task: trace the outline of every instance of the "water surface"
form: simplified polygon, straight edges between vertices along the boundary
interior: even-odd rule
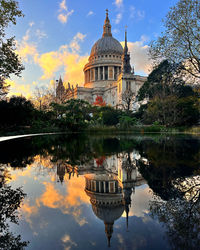
[[[136,136],[132,135],[108,136],[74,135],[43,136],[23,138],[0,143],[0,169],[1,191],[0,200],[1,204],[0,227],[0,249],[105,249],[109,247],[116,249],[197,249],[200,244],[200,208],[199,204],[200,178],[200,141],[198,137],[186,136]]]

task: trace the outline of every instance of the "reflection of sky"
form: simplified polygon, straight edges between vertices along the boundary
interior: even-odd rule
[[[64,183],[57,183],[56,170],[50,161],[43,159],[40,166],[37,156],[35,163],[23,170],[12,170],[13,181],[11,181],[11,186],[16,187],[23,186],[23,190],[27,195],[20,209],[20,221],[19,226],[12,225],[13,231],[22,235],[22,239],[30,241],[28,248],[33,249],[102,249],[107,248],[107,243],[104,223],[95,216],[92,210],[89,199],[85,192],[85,181],[84,176],[74,176],[69,181],[66,177]],[[135,188],[135,192],[132,196],[132,202],[129,214],[129,230],[126,229],[126,218],[123,216],[115,222],[111,242],[111,248],[116,249],[168,249],[166,240],[164,239],[164,230],[160,224],[149,216],[149,201],[152,197],[146,184]]]

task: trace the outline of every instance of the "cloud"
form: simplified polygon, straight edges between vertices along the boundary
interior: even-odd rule
[[[95,14],[94,13],[93,11],[89,11],[87,15],[87,17]]]
[[[53,51],[51,52],[45,53],[38,57],[37,61],[39,65],[43,71],[43,75],[42,75],[41,79],[49,79],[53,77],[55,72],[59,70],[59,69],[62,65],[61,54],[59,52]]]
[[[152,63],[150,59],[149,58],[148,52],[149,50],[149,46],[144,43],[149,39],[147,37],[143,36],[142,36],[140,40],[141,41],[132,42],[128,42],[128,48],[130,53],[131,59],[131,65],[133,65],[136,73],[139,72],[141,72],[146,75],[150,73]],[[124,42],[121,42],[122,46],[124,46]]]
[[[88,55],[84,56],[80,56],[78,53],[80,52],[80,42],[84,41],[85,35],[79,32],[73,37],[73,38],[69,45],[64,45],[59,48],[58,51],[53,51],[45,53],[41,55],[37,58],[37,62],[41,68],[43,72],[41,79],[50,79],[60,70],[64,70],[64,79],[65,81],[69,81],[73,84],[77,84],[81,85],[82,82],[83,84],[83,68],[85,64],[86,64],[88,59]]]
[[[145,15],[145,11],[141,10],[137,10],[132,4],[132,7],[131,5],[129,9],[130,13],[130,18],[133,19],[133,18],[137,20],[138,21],[142,20],[143,18],[144,20]]]
[[[58,5],[60,6],[60,10],[66,10],[67,12],[66,0],[64,0]]]
[[[33,21],[29,23],[29,26],[32,27],[35,23]]]
[[[22,61],[28,63],[26,68],[31,66],[29,64],[34,64],[35,66],[39,66],[42,72],[40,79],[34,81],[47,80],[52,80],[58,72],[62,74],[65,82],[69,82],[74,85],[77,84],[81,86],[84,80],[83,66],[87,63],[88,59],[88,55],[79,55],[81,50],[80,43],[84,41],[86,35],[79,32],[75,35],[69,44],[61,45],[57,50],[44,53],[39,53],[37,48],[37,44],[29,41],[31,32],[29,29],[24,36],[21,41],[17,41],[17,52],[22,59]],[[29,85],[13,83],[12,89],[11,93],[18,95],[22,93],[26,96],[30,96],[31,92],[31,84]],[[46,36],[45,33],[38,29],[35,34],[39,37],[42,38]]]
[[[122,13],[118,13],[115,20],[115,24],[119,24],[122,18]]]
[[[6,82],[6,84],[10,85],[10,88],[8,96],[16,95],[17,96],[21,96],[23,92],[23,96],[27,96],[25,97],[30,98],[32,94],[31,88],[32,84],[21,84],[20,82],[20,84],[16,82],[9,79],[7,79]]]
[[[79,32],[73,37],[73,39],[70,44],[70,48],[71,48],[73,53],[80,52],[80,48],[79,41],[83,41],[86,36],[86,35],[83,34]]]
[[[118,29],[113,29],[112,32],[113,34],[117,34],[121,31]]]
[[[59,7],[59,12],[62,12],[58,15],[58,19],[61,23],[65,24],[63,23],[67,23],[69,16],[71,16],[73,14],[74,10],[68,11],[68,8],[66,4],[66,0],[62,0],[64,1],[60,2],[59,6],[60,8]]]
[[[37,29],[35,33],[35,34],[39,40],[40,39],[47,38],[47,34],[43,31],[39,29]]]
[[[114,4],[119,8],[123,6],[123,0],[115,0]]]

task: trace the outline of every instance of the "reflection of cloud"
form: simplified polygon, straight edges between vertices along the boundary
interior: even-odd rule
[[[52,208],[58,208],[63,205],[63,197],[55,188],[53,184],[48,182],[44,182],[43,184],[45,185],[45,191],[41,196],[40,198],[36,200],[37,205],[40,206],[40,202],[41,203],[45,206]]]
[[[124,240],[122,235],[118,233],[117,236],[119,243],[122,244],[124,243]]]
[[[41,196],[36,199],[36,205],[40,208],[41,204],[48,207],[56,209],[60,209],[64,214],[72,214],[77,223],[81,226],[82,226],[87,223],[86,219],[85,218],[81,218],[82,212],[80,207],[82,203],[89,203],[89,198],[86,194],[84,190],[85,182],[83,177],[78,179],[74,177],[74,178],[69,181],[68,182],[66,186],[66,194],[62,194],[55,188],[55,184],[54,183],[46,182],[43,183],[45,187],[45,191],[44,192]]]
[[[131,65],[133,65],[135,69],[136,72],[142,72],[145,74],[149,74],[149,72],[151,69],[151,61],[149,58],[148,52],[149,50],[149,46],[144,44],[147,39],[145,36],[142,36],[140,41],[132,42],[128,42],[128,47],[131,57]],[[122,46],[124,46],[124,42],[121,42]]]
[[[149,213],[149,201],[151,200],[152,196],[150,193],[150,190],[148,186],[147,185],[143,185],[135,189],[135,193],[131,195],[133,196],[131,197],[132,201],[132,205],[133,204],[130,209],[129,216],[146,217],[145,215],[148,213]],[[124,212],[122,216],[125,217],[126,215]],[[147,219],[146,219],[143,221],[147,221]],[[135,202],[136,201],[138,202]]]
[[[71,245],[77,246],[77,244],[71,240],[70,236],[67,234],[63,236],[61,240],[62,240],[63,243],[69,243]]]

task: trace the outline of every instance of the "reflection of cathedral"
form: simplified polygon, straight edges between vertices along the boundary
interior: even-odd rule
[[[80,174],[85,176],[85,190],[86,194],[90,197],[90,200],[94,214],[101,220],[105,223],[105,232],[108,240],[108,244],[110,247],[110,240],[112,236],[114,222],[121,217],[125,210],[126,215],[126,219],[127,227],[128,229],[128,217],[129,211],[131,204],[131,196],[134,191],[136,186],[146,183],[140,174],[137,169],[136,163],[139,156],[135,153],[121,153],[123,154],[108,156],[110,157],[101,157],[98,159],[93,160],[93,161],[86,165],[81,165],[77,167],[73,167],[69,165],[63,164],[57,164],[57,174],[61,182],[63,181],[66,173],[68,173],[69,178],[75,174],[80,175]]]
[[[130,53],[128,52],[127,39],[127,35],[125,31],[125,45],[123,49],[119,41],[113,38],[111,31],[111,26],[107,11],[106,16],[104,23],[102,37],[94,44],[91,50],[89,61],[85,66],[83,70],[85,76],[84,87],[80,87],[76,86],[75,88],[68,83],[67,89],[65,89],[61,78],[59,79],[56,92],[58,100],[62,101],[67,100],[73,98],[78,99],[82,99],[86,100],[91,103],[94,103],[97,97],[100,95],[107,105],[115,106],[123,104],[122,95],[127,92],[131,93],[135,97],[139,89],[143,84],[146,79],[146,77],[139,76],[134,74],[134,69],[131,68],[130,61]]]

